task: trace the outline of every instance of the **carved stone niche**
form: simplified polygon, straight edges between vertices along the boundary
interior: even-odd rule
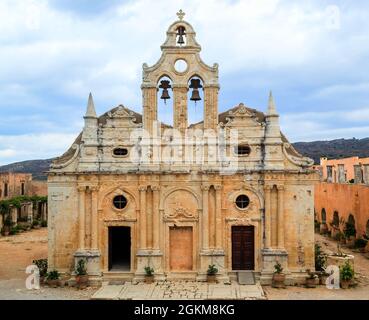
[[[176,190],[172,192],[166,197],[164,205],[164,221],[197,221],[199,216],[198,200],[193,193],[187,190]]]

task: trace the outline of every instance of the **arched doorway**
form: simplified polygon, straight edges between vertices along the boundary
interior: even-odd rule
[[[336,211],[334,211],[332,225],[337,228],[339,227],[339,213]]]
[[[326,212],[325,208],[322,208],[321,215],[321,222],[322,224],[326,224]]]

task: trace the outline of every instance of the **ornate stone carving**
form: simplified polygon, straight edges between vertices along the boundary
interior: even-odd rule
[[[175,207],[172,212],[166,213],[165,213],[164,217],[166,220],[177,219],[195,219],[198,217],[197,212],[193,212],[189,209],[184,206],[179,202],[177,202],[176,204],[175,202]]]

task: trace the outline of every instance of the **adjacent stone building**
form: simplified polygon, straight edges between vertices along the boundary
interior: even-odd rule
[[[300,156],[280,131],[278,113],[271,93],[266,113],[247,107],[242,103],[222,113],[218,113],[218,96],[219,90],[218,65],[209,66],[200,59],[201,46],[196,41],[194,28],[184,20],[180,11],[179,19],[169,27],[159,61],[152,66],[143,65],[142,82],[142,115],[120,105],[98,117],[90,94],[83,130],[68,151],[53,162],[48,177],[49,203],[49,266],[67,274],[73,274],[75,263],[80,258],[87,259],[88,271],[91,279],[143,279],[145,265],[154,268],[156,279],[190,279],[205,280],[208,266],[214,263],[219,270],[218,279],[225,281],[236,278],[238,272],[250,271],[263,283],[270,283],[275,264],[278,260],[283,266],[290,283],[304,281],[307,269],[314,269],[314,185],[319,177],[312,168],[313,160]],[[158,118],[158,102],[160,98],[170,102],[169,96],[173,98],[173,127],[163,123]],[[189,104],[197,101],[197,111],[202,107],[203,122],[188,124]]]
[[[352,157],[337,159],[328,159],[325,157],[320,158],[320,166],[315,166],[320,172],[322,181],[327,182],[340,183],[353,182],[359,184],[365,184],[369,185],[369,158],[360,158],[356,156]]]
[[[40,201],[36,203],[27,198],[34,196],[47,196],[47,185],[46,181],[36,181],[32,180],[32,174],[26,173],[4,172],[0,172],[0,201],[25,196],[19,208],[12,206],[9,213],[13,225],[16,225],[19,220],[27,220],[31,222],[35,218],[47,221],[47,203]],[[1,213],[0,216],[0,231],[2,228],[7,214]]]

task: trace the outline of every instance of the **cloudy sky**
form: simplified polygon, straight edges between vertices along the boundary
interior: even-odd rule
[[[340,138],[369,137],[369,3],[365,0],[307,1],[259,0],[188,0],[184,1],[63,0],[0,0],[0,164],[30,159],[53,157],[62,154],[83,127],[83,117],[89,92],[93,93],[97,111],[99,115],[121,103],[141,113],[141,95],[140,88],[142,63],[154,64],[160,58],[160,45],[164,42],[166,29],[176,18],[175,14],[180,7],[187,13],[186,18],[195,28],[203,60],[211,65],[216,61],[220,66],[220,112],[242,102],[261,111],[266,109],[268,91],[272,89],[281,118],[282,129],[292,142]],[[198,119],[200,105],[190,105],[190,116],[194,121]],[[169,115],[161,107],[160,118],[165,119]]]

